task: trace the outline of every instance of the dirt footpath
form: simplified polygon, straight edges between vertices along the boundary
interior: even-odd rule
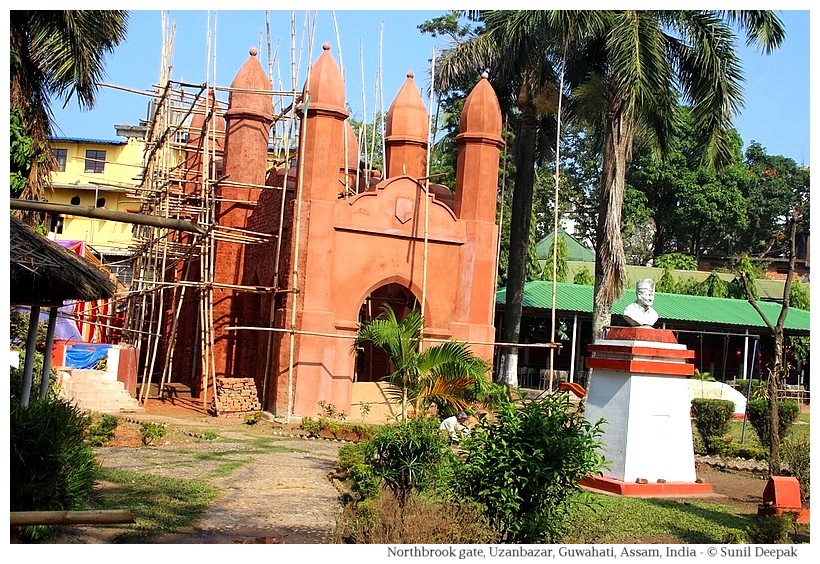
[[[116,526],[66,526],[64,534],[54,543],[171,543],[194,544],[233,543],[309,544],[330,542],[339,505],[339,494],[327,476],[338,460],[339,442],[288,436],[296,429],[268,421],[247,425],[240,419],[226,420],[195,413],[170,414],[166,410],[150,409],[146,413],[123,415],[129,419],[120,423],[113,445],[96,449],[98,461],[103,468],[125,470],[182,478],[202,478],[218,488],[221,492],[200,520],[188,529],[169,534],[135,535],[126,529]],[[167,434],[155,446],[141,445],[138,431],[141,420],[166,424]],[[216,439],[204,440],[215,433]],[[102,491],[111,485],[101,484]]]

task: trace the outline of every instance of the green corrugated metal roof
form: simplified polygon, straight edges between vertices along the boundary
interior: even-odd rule
[[[659,315],[658,327],[663,320],[700,324],[712,327],[756,328],[765,329],[766,325],[751,304],[745,300],[671,294],[657,292],[653,306]],[[555,311],[560,312],[592,314],[594,287],[565,283],[557,283]],[[550,310],[552,306],[552,281],[534,281],[525,285],[523,307]],[[789,331],[808,334],[810,327],[808,311],[790,307],[784,328]],[[613,305],[612,314],[621,315],[625,307],[635,300],[635,289],[629,289],[624,291],[620,300]],[[779,303],[761,301],[757,303],[772,323],[776,323],[781,307]],[[497,291],[497,303],[506,303],[506,288],[502,288]]]
[[[566,241],[567,247],[567,261],[595,262],[595,253],[589,249],[559,227],[558,234]],[[538,259],[543,260],[552,260],[552,256],[550,253],[554,232],[549,234],[539,241],[536,246],[536,251]]]
[[[651,278],[657,282],[664,273],[664,269],[656,267],[649,267],[634,265],[627,265],[627,286],[634,287],[635,282],[640,279]],[[756,279],[755,283],[761,299],[781,300],[784,284],[784,280]],[[712,272],[700,271],[670,270],[670,274],[676,282],[692,279],[701,282],[710,276]],[[567,280],[572,281],[578,272],[585,268],[594,276],[594,257],[592,262],[585,261],[567,260]],[[736,278],[734,274],[718,272],[716,274],[722,279],[729,282]],[[545,268],[549,261],[545,260],[539,260],[541,267]],[[804,286],[808,288],[808,283],[801,282]]]

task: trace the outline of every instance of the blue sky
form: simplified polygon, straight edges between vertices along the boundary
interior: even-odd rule
[[[445,46],[445,39],[422,35],[415,26],[443,11],[380,10],[343,10],[295,11],[295,48],[291,44],[291,11],[269,11],[272,48],[276,53],[273,74],[276,89],[293,89],[291,51],[298,67],[298,88],[303,84],[309,60],[316,61],[323,43],[330,42],[332,55],[344,68],[348,102],[355,118],[370,117],[382,102],[385,112],[411,70],[429,108],[430,59]],[[734,122],[746,145],[755,140],[765,147],[767,154],[787,156],[800,164],[810,164],[810,71],[809,10],[778,11],[786,26],[787,38],[780,49],[766,56],[740,43],[738,47],[746,78],[744,89],[745,107]],[[197,11],[171,10],[167,17],[175,26],[172,79],[199,84],[210,78],[212,84],[228,86],[252,47],[258,47],[263,68],[268,68],[265,10],[205,10]],[[142,92],[158,82],[163,38],[160,10],[135,10],[130,13],[128,39],[106,58],[106,84]],[[116,140],[114,124],[134,124],[147,116],[147,96],[105,87],[100,90],[95,110],[82,112],[73,100],[64,110],[59,102],[53,104],[56,121],[55,134],[59,136]],[[208,57],[208,31],[210,30],[212,56]],[[311,49],[310,36],[315,16],[315,30]]]

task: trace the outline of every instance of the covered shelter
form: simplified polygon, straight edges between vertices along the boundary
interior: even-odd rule
[[[23,382],[20,402],[24,407],[28,404],[30,397],[37,328],[41,308],[49,308],[49,315],[40,394],[43,398],[47,391],[51,366],[51,355],[58,308],[67,300],[88,301],[113,297],[116,287],[106,274],[76,254],[37,233],[14,215],[10,215],[10,306],[30,306],[30,320],[27,338]]]
[[[767,326],[754,308],[747,300],[664,293],[657,292],[653,306],[660,318],[655,327],[673,330],[679,341],[696,352],[695,365],[701,372],[708,372],[717,379],[749,378],[758,356],[757,345],[760,337],[769,334]],[[555,359],[553,369],[560,372],[559,378],[586,386],[586,374],[583,369],[586,350],[591,338],[590,331],[595,287],[568,283],[556,283],[555,304],[556,316],[564,330],[555,338],[564,345]],[[533,281],[526,284],[524,290],[522,324],[522,344],[549,343],[550,335],[553,281]],[[522,387],[543,387],[544,375],[550,368],[545,348],[523,348],[519,365],[519,381]],[[783,330],[787,336],[808,336],[810,332],[809,311],[791,307]],[[635,289],[625,289],[621,297],[612,307],[612,325],[628,325],[621,317],[625,307],[635,301]],[[782,309],[780,303],[760,300],[757,304],[773,323]],[[501,324],[506,300],[506,287],[497,290],[496,317]],[[802,375],[798,369],[796,384],[803,385]]]

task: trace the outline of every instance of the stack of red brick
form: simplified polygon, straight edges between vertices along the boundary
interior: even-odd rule
[[[257,389],[253,378],[216,378],[216,403],[211,399],[211,411],[221,416],[241,415],[252,412],[261,411],[261,405],[258,398]]]

